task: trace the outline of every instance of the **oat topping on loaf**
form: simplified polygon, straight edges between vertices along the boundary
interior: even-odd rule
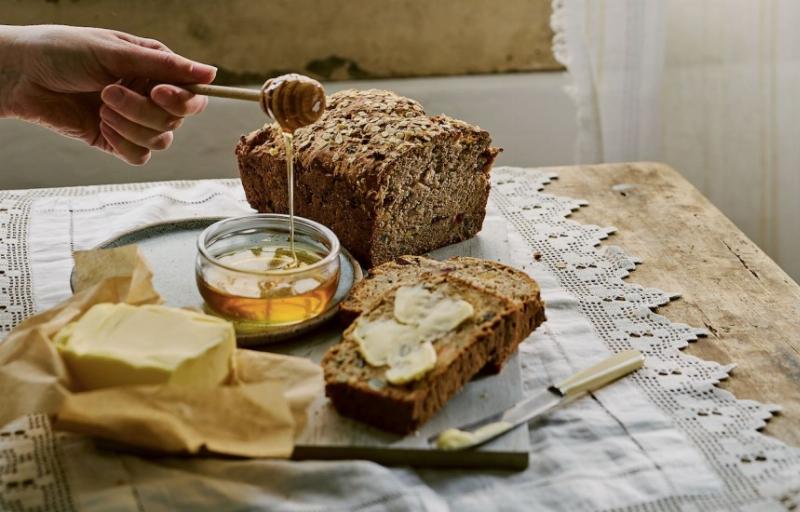
[[[473,236],[481,227],[488,197],[490,168],[499,150],[492,147],[489,134],[478,127],[442,115],[428,116],[419,103],[387,91],[373,90],[346,90],[330,96],[325,116],[315,123],[296,131],[294,137],[297,213],[328,225],[355,256],[370,266],[407,253],[418,254]],[[247,198],[253,207],[262,212],[285,212],[287,208],[285,154],[278,127],[266,126],[241,139],[236,151]]]

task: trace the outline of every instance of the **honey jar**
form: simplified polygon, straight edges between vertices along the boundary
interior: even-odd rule
[[[326,310],[337,289],[340,270],[340,244],[334,233],[323,225],[301,217],[294,217],[294,246],[290,244],[291,226],[289,215],[256,214],[222,220],[206,228],[199,238],[196,265],[197,286],[209,312],[236,322],[246,324],[249,328],[261,326],[270,327],[296,324],[317,316]]]

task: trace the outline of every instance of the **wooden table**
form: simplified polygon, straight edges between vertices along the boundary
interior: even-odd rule
[[[681,294],[682,298],[660,308],[659,312],[672,320],[707,329],[711,335],[689,346],[687,352],[702,358],[738,365],[729,378],[720,385],[738,397],[779,404],[785,409],[768,423],[765,431],[790,444],[800,447],[800,292],[800,287],[726,217],[676,171],[666,165],[654,163],[627,163],[553,168],[560,178],[544,191],[588,200],[590,204],[572,215],[575,220],[602,225],[612,225],[620,229],[606,243],[618,245],[644,260],[629,279],[643,285]],[[625,183],[634,187],[612,187]]]

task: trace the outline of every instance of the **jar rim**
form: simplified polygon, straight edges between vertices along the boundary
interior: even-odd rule
[[[284,276],[305,273],[326,266],[340,256],[340,243],[337,236],[327,227],[315,221],[302,217],[294,216],[295,226],[299,225],[312,228],[318,232],[324,240],[330,243],[330,250],[326,256],[310,265],[293,269],[259,271],[242,269],[222,262],[209,253],[207,246],[208,239],[213,235],[220,235],[232,231],[237,224],[247,221],[279,221],[282,225],[289,226],[289,214],[260,213],[222,219],[206,227],[197,239],[197,247],[200,254],[207,260],[217,266],[236,273],[264,276]],[[247,226],[250,228],[259,226]]]

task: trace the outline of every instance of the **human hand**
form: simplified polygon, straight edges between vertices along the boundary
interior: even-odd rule
[[[202,112],[208,102],[206,96],[197,96],[174,84],[211,83],[217,70],[213,67],[189,60],[172,52],[160,42],[111,30],[50,25],[24,27],[0,27],[0,113],[43,125],[63,135],[81,140],[92,146],[113,154],[131,164],[140,165],[149,161],[152,150],[167,149],[173,140],[173,131],[180,126],[184,117]]]

